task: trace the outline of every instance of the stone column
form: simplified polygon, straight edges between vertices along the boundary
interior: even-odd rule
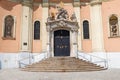
[[[46,24],[45,24],[47,20],[48,16],[48,3],[45,2],[44,4],[44,0],[43,0],[43,4],[41,5],[43,5],[42,12],[42,31],[41,29],[42,33],[42,37],[41,35],[42,39],[42,51],[47,51],[47,42],[48,44],[47,40],[48,36],[46,28]]]
[[[26,52],[31,52],[32,42],[32,3],[30,0],[28,1],[23,1],[22,4],[22,20],[21,33],[21,51]]]
[[[101,13],[101,4],[103,3],[98,0],[92,0],[91,3],[90,11],[91,17],[91,21],[92,35],[92,51],[95,52],[103,52],[104,50],[103,34],[102,18]]]
[[[51,48],[50,50],[51,46],[51,34],[49,30],[47,33],[48,37],[47,42],[47,54],[46,58],[52,57],[51,56]]]
[[[73,2],[74,7],[74,11],[77,19],[78,25],[80,27],[81,24],[80,23],[80,1],[78,0],[74,0],[74,4]],[[76,45],[79,45],[78,48],[79,51],[82,51],[82,47],[81,38],[82,34],[81,33],[81,27],[80,29],[79,27],[78,34],[78,44]]]
[[[71,52],[72,50],[71,57],[79,57],[77,56],[78,44],[78,31],[77,30],[73,30],[72,33],[72,48]]]

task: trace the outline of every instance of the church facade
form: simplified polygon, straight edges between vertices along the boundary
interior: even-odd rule
[[[119,55],[120,57],[120,19],[120,13],[119,4],[120,6],[119,0],[0,0],[0,54],[0,68],[15,68],[19,66],[19,65],[18,61],[24,59],[24,58],[33,56],[35,57],[31,57],[32,61],[37,61],[43,58],[46,58],[60,56],[65,56],[74,57],[78,58],[81,53],[86,54],[95,55],[93,56],[101,57],[106,59],[110,68],[120,68],[120,65],[118,61],[120,60]]]

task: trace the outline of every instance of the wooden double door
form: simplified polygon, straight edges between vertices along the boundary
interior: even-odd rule
[[[66,30],[56,30],[58,31],[54,31],[54,56],[70,56],[70,32]]]

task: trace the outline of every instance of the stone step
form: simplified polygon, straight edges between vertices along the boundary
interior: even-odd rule
[[[24,70],[23,68],[23,71],[36,72],[80,72],[93,71],[98,71],[105,70],[107,69],[88,69],[90,68],[86,69],[81,69],[83,68],[79,69],[26,69]]]
[[[50,57],[52,58],[48,58],[39,62],[29,65],[24,68],[23,68],[20,70],[26,71],[41,72],[39,71],[44,72],[42,71],[46,72],[46,71],[50,72],[48,71],[59,72],[57,71],[62,72],[63,71],[64,72],[71,71],[75,72],[74,71],[78,72],[79,71],[93,71],[97,70],[95,71],[104,70],[105,68],[92,63],[86,61],[81,59],[79,59],[72,57]]]

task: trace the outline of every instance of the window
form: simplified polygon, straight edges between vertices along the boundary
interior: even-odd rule
[[[86,19],[84,22],[83,20],[83,38],[85,39],[89,39],[89,23]]]
[[[110,31],[110,37],[116,37],[120,34],[118,33],[119,31],[118,26],[119,28],[118,23],[118,18],[114,15],[112,15],[109,19]]]
[[[34,40],[39,40],[40,38],[40,21],[35,21],[34,24]]]
[[[13,34],[14,36],[14,20],[13,16],[9,15],[5,17],[4,22],[3,35],[3,39],[14,39]]]

